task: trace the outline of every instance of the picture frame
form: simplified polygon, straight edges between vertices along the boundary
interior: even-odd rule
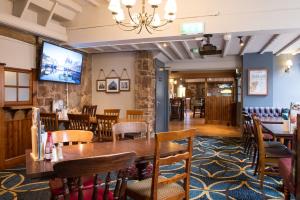
[[[130,79],[120,79],[120,91],[130,91]]]
[[[120,91],[119,84],[120,86],[120,81],[119,77],[108,77],[110,78],[106,78],[106,93],[119,93]]]
[[[265,68],[251,68],[253,69],[248,69],[248,95],[251,96],[267,96],[268,94],[268,70]]]
[[[106,80],[97,80],[96,83],[96,91],[103,92],[107,91],[106,90]]]

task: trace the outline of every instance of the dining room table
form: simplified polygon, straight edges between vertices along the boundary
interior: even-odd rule
[[[284,119],[281,117],[260,117],[260,119],[261,123],[268,124],[282,124],[284,123]]]
[[[284,123],[277,124],[275,123],[262,123],[263,128],[274,136],[275,140],[279,140],[280,141],[286,145],[291,145],[291,141],[292,141],[294,137],[294,133],[290,132],[289,127],[289,123],[288,125],[287,121],[284,121]]]
[[[58,161],[63,161],[83,158],[113,154],[128,152],[136,152],[136,159],[135,161],[137,169],[138,175],[138,179],[143,180],[147,174],[145,169],[149,161],[153,161],[154,157],[155,145],[155,141],[153,137],[148,139],[132,140],[124,140],[113,142],[93,143],[64,146],[62,147],[63,159]],[[31,150],[26,150],[26,175],[31,178],[50,178],[55,176],[53,169],[54,162],[47,161],[43,160],[39,161],[36,161],[30,156]],[[186,151],[187,147],[184,145],[173,142],[165,142],[161,147],[161,157],[171,156]]]

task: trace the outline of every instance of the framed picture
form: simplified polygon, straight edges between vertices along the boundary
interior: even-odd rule
[[[116,93],[120,92],[119,83],[120,82],[118,77],[113,77],[111,78],[106,78],[106,92],[109,93]]]
[[[96,83],[96,90],[99,91],[106,91],[106,80],[97,80]]]
[[[258,95],[264,96],[268,95],[268,70],[266,69],[249,69],[248,72],[248,95],[255,95],[260,96]]]
[[[121,79],[120,82],[120,91],[130,91],[130,79]]]

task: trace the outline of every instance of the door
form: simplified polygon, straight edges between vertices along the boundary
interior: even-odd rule
[[[156,73],[156,122],[156,132],[163,132],[168,131],[169,114],[168,110],[169,100],[168,102],[169,97],[168,92],[168,78],[169,74],[167,70],[165,70],[164,65],[165,64],[159,61],[160,60],[155,59]]]

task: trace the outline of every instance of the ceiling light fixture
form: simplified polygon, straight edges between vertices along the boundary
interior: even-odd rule
[[[167,0],[165,7],[164,21],[162,20],[156,10],[160,5],[162,0],[148,0],[148,2],[152,8],[152,13],[150,14],[146,12],[145,4],[145,0],[142,0],[142,8],[141,12],[137,13],[132,13],[132,8],[135,4],[137,0],[110,0],[108,8],[112,13],[114,19],[121,29],[125,31],[132,31],[136,30],[139,35],[144,27],[151,35],[153,31],[157,31],[161,30],[160,28],[172,22],[176,19],[176,15],[177,7],[176,0]],[[125,15],[123,10],[121,6],[121,2],[126,7],[129,17],[129,21],[125,22]]]
[[[242,38],[242,36],[238,36],[240,45],[242,48],[244,46],[244,42]]]
[[[290,59],[286,61],[286,67],[285,72],[289,72],[291,68],[293,65],[292,59],[291,61]]]

